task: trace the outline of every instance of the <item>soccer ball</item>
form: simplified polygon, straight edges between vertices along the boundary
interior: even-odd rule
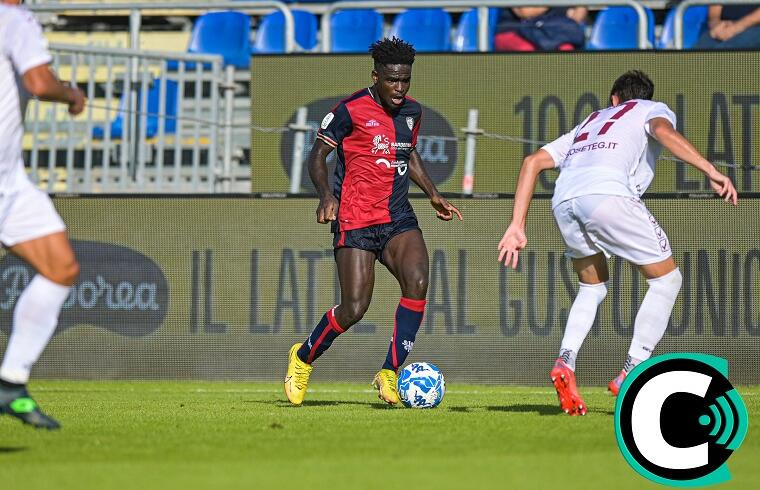
[[[398,379],[398,384],[397,389],[401,401],[406,407],[415,408],[434,408],[442,401],[445,391],[445,383],[443,375],[437,366],[433,364],[425,362],[416,362],[407,366],[402,370]]]

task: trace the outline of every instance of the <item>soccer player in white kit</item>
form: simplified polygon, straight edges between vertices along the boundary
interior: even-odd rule
[[[737,205],[737,194],[731,180],[700,155],[691,143],[677,131],[675,114],[664,103],[652,101],[655,85],[642,71],[630,71],[617,78],[612,87],[610,97],[611,107],[593,112],[574,129],[525,158],[519,175],[511,222],[498,246],[500,263],[516,268],[520,251],[528,244],[524,227],[537,176],[543,170],[556,168],[560,171],[552,201],[553,212],[579,280],[578,293],[571,307],[559,355],[550,376],[557,392],[561,409],[571,415],[585,415],[587,408],[577,389],[574,373],[576,356],[594,321],[598,307],[606,295],[609,274],[606,259],[616,254],[637,266],[650,285],[635,319],[633,338],[622,371],[607,387],[615,396],[628,372],[639,363],[649,358],[664,333],[682,281],[682,276],[671,255],[670,243],[665,233],[640,199],[653,179],[656,161],[663,146],[675,156],[703,172],[709,179],[713,190],[732,205]]]
[[[68,104],[70,115],[80,114],[84,108],[85,98],[81,91],[59,81],[49,66],[51,59],[41,27],[29,11],[17,6],[20,0],[1,0],[0,5],[0,242],[11,252],[29,263],[37,272],[17,300],[14,311],[12,330],[0,369],[0,414],[7,414],[37,428],[58,429],[59,424],[41,411],[26,389],[31,370],[55,331],[60,311],[78,274],[79,267],[65,230],[65,226],[47,194],[37,189],[26,175],[22,157],[23,118],[29,93],[43,100]]]

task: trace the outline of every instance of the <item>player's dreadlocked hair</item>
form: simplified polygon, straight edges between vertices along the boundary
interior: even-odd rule
[[[394,36],[391,40],[387,38],[377,41],[371,45],[369,51],[374,61],[376,70],[385,65],[413,65],[416,52],[412,45]]]
[[[621,102],[623,102],[634,99],[638,99],[651,100],[654,93],[654,85],[650,78],[643,72],[639,70],[631,70],[620,76],[614,83],[609,96],[616,95],[619,97]]]

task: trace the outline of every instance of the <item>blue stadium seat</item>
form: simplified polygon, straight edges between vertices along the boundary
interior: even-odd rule
[[[159,128],[159,111],[160,79],[154,79],[148,91],[147,111],[146,134],[149,138],[157,136]],[[166,80],[165,105],[165,111],[164,128],[165,134],[172,134],[176,132],[176,119],[178,100],[178,85],[176,81]],[[126,93],[121,96],[118,113],[110,125],[111,138],[118,139],[122,138],[127,108],[127,98]],[[103,139],[105,135],[105,127],[94,127],[91,135],[97,139]],[[136,108],[139,113],[141,106],[142,93],[139,93]],[[138,115],[138,124],[141,119]]]
[[[398,14],[394,20],[389,37],[398,37],[412,44],[418,52],[449,51],[451,47],[451,41],[450,37],[452,20],[449,13],[441,9],[412,9]]]
[[[331,19],[331,52],[366,52],[372,43],[382,38],[383,32],[383,15],[373,10],[347,10],[336,12]]]
[[[708,17],[708,6],[694,6],[686,9],[683,19],[683,45],[684,49],[688,49],[694,46],[707,25]],[[675,7],[668,12],[663,25],[662,32],[660,37],[656,44],[657,49],[673,49],[675,44],[674,33]]]
[[[623,7],[610,7],[600,12],[593,25],[591,34],[585,49],[595,50],[638,49],[638,16],[634,8],[625,6]],[[648,35],[650,47],[654,47],[654,15],[649,8],[644,7],[648,20]]]
[[[460,52],[473,52],[478,51],[478,9],[472,9],[463,13],[460,20],[454,35],[453,47],[453,51]],[[501,9],[499,8],[489,8],[488,28],[489,45],[488,50],[493,52],[493,40]]]
[[[285,53],[284,33],[285,27],[284,15],[278,10],[263,17],[258,27],[252,51],[254,53]],[[311,50],[317,45],[317,38],[318,24],[316,15],[310,12],[298,10],[292,10],[295,26],[295,36],[297,47],[303,50]]]
[[[238,68],[248,68],[250,64],[250,55],[251,47],[250,40],[251,24],[250,17],[245,13],[234,11],[209,12],[199,16],[193,27],[188,52],[193,53],[215,54],[223,55],[225,65],[232,65]],[[187,63],[186,69],[191,70],[195,69],[194,63]],[[177,63],[172,63],[174,69]]]

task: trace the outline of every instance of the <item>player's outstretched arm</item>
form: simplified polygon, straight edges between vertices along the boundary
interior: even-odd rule
[[[498,260],[508,266],[516,268],[518,263],[519,253],[527,244],[527,238],[524,231],[526,219],[538,175],[544,170],[556,167],[554,160],[546,150],[541,149],[524,158],[518,179],[512,216],[512,220],[498,246],[499,254]]]
[[[319,197],[319,203],[316,213],[317,221],[322,224],[337,219],[338,205],[338,200],[333,196],[329,187],[327,166],[326,161],[328,155],[335,149],[320,139],[316,139],[308,158],[308,167],[309,175]]]
[[[77,115],[81,113],[85,107],[86,99],[83,93],[77,88],[60,81],[55,75],[48,64],[37,66],[26,71],[23,75],[23,82],[26,89],[33,95],[44,101],[64,103],[69,105],[69,113],[72,115]]]
[[[658,117],[649,121],[650,134],[656,139],[677,158],[691,165],[699,170],[710,179],[712,189],[727,202],[737,205],[737,192],[730,178],[719,171],[699,153],[697,149],[682,135],[672,125],[667,119]]]
[[[440,219],[447,221],[452,220],[455,215],[462,221],[463,219],[459,210],[442,196],[440,194],[435,185],[430,178],[418,153],[415,148],[411,153],[409,165],[410,177],[414,183],[420,187],[430,199],[431,204],[436,211],[436,216]]]

